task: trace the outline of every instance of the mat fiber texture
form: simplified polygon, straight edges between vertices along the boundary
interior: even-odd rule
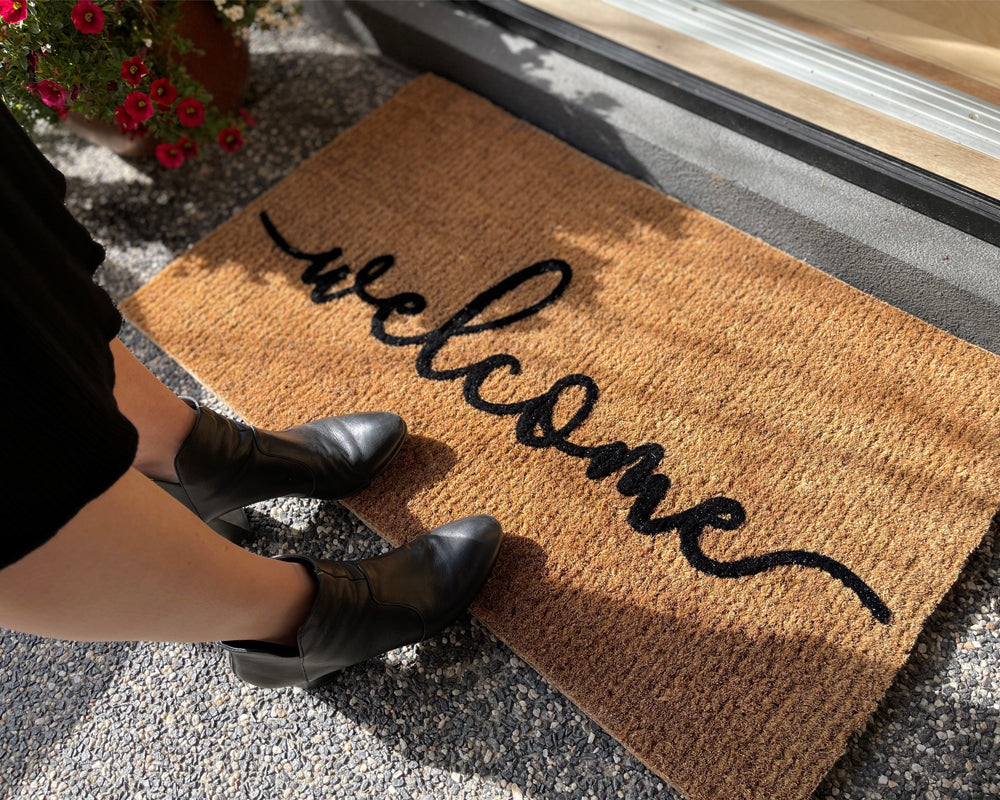
[[[503,522],[506,537],[497,569],[473,610],[482,621],[652,769],[690,798],[798,798],[808,796],[871,715],[929,616],[989,527],[998,505],[1000,360],[872,298],[731,227],[621,175],[441,79],[425,75],[189,251],[124,304],[126,315],[249,421],[275,429],[329,414],[382,409],[402,413],[412,432],[395,465],[348,506],[395,544],[464,514],[490,513]]]

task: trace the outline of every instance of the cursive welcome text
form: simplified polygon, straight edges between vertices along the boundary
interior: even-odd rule
[[[601,390],[591,377],[577,372],[557,379],[548,390],[532,398],[505,403],[493,402],[482,395],[483,386],[493,375],[519,375],[522,362],[508,353],[497,353],[461,367],[437,368],[435,361],[450,340],[504,328],[530,317],[559,300],[572,280],[572,268],[564,260],[546,259],[520,269],[479,294],[437,328],[417,335],[397,336],[386,330],[392,316],[416,316],[427,308],[426,298],[412,291],[380,298],[368,289],[396,265],[392,254],[374,257],[355,273],[353,284],[341,286],[352,273],[348,264],[336,265],[345,255],[339,246],[319,253],[305,253],[286,241],[265,211],[259,217],[271,240],[287,256],[308,263],[300,278],[311,287],[311,301],[320,305],[352,295],[372,308],[371,335],[391,347],[419,347],[414,364],[418,377],[438,381],[461,381],[463,398],[470,407],[492,415],[515,417],[514,433],[518,443],[531,448],[550,448],[586,462],[585,476],[597,482],[623,470],[615,486],[619,494],[633,499],[626,521],[638,533],[648,535],[677,531],[681,553],[696,570],[720,578],[746,577],[782,566],[796,566],[823,571],[853,592],[879,623],[889,623],[891,611],[872,589],[845,565],[827,556],[805,550],[783,550],[726,562],[711,558],[701,548],[700,539],[705,530],[733,531],[746,521],[746,513],[739,501],[723,496],[709,498],[688,509],[662,516],[653,516],[672,485],[668,476],[657,471],[666,453],[659,443],[646,443],[631,447],[620,440],[589,447],[571,441],[572,434],[590,417]],[[556,285],[537,301],[499,317],[485,319],[485,313],[512,292],[545,276],[554,276]],[[575,401],[570,418],[558,426],[554,420],[557,406]]]

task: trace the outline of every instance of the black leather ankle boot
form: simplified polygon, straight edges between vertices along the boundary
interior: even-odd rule
[[[320,561],[298,556],[279,556],[306,565],[316,574],[317,596],[307,618],[298,631],[297,649],[250,641],[221,642],[236,675],[248,683],[265,688],[316,686],[334,672],[393,649],[418,642],[439,632],[463,613],[482,588],[498,555],[502,536],[500,524],[490,516],[473,516],[446,524],[383,556],[355,562]]]
[[[388,464],[399,450],[406,436],[406,423],[397,415],[383,412],[354,414],[324,418],[280,432],[266,431],[226,418],[188,399],[197,414],[195,425],[177,453],[174,463],[179,483],[157,483],[228,538],[236,538],[241,527],[242,507],[258,501],[283,496],[300,496],[326,500],[340,500],[367,486]]]

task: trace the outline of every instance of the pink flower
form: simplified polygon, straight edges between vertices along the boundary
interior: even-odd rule
[[[227,152],[232,153],[238,151],[243,145],[243,138],[241,132],[238,128],[226,128],[221,130],[217,138],[219,145]]]
[[[24,20],[27,16],[27,4],[26,0],[0,0],[0,19],[9,24],[13,25],[18,24]]]
[[[179,145],[180,144],[162,143],[157,146],[155,151],[160,164],[166,168],[173,169],[180,167],[184,163],[185,157]]]
[[[151,86],[150,95],[154,102],[161,107],[166,107],[172,104],[176,98],[177,94],[177,89],[165,78],[161,78],[154,81]]]
[[[104,12],[91,0],[79,0],[70,13],[74,25],[82,34],[94,34],[100,32],[104,25]]]
[[[185,159],[197,156],[199,151],[199,146],[197,142],[187,137],[183,137],[176,143]]]
[[[32,88],[37,93],[44,104],[58,111],[64,108],[66,100],[66,93],[65,89],[55,82],[50,80],[44,80],[34,84]]]
[[[121,77],[133,86],[138,86],[144,76],[148,73],[148,69],[140,57],[136,56],[128,60],[122,62]]]
[[[205,110],[202,102],[194,98],[186,98],[178,102],[176,109],[179,120],[182,125],[186,127],[195,127],[199,126],[204,122],[205,116]]]
[[[155,109],[153,104],[148,95],[139,91],[134,91],[127,96],[124,103],[124,108],[128,114],[135,123],[141,123],[153,116]]]

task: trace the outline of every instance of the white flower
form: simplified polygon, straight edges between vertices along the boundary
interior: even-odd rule
[[[242,6],[233,6],[225,9],[223,12],[225,16],[234,22],[241,20],[243,18],[245,11]]]

